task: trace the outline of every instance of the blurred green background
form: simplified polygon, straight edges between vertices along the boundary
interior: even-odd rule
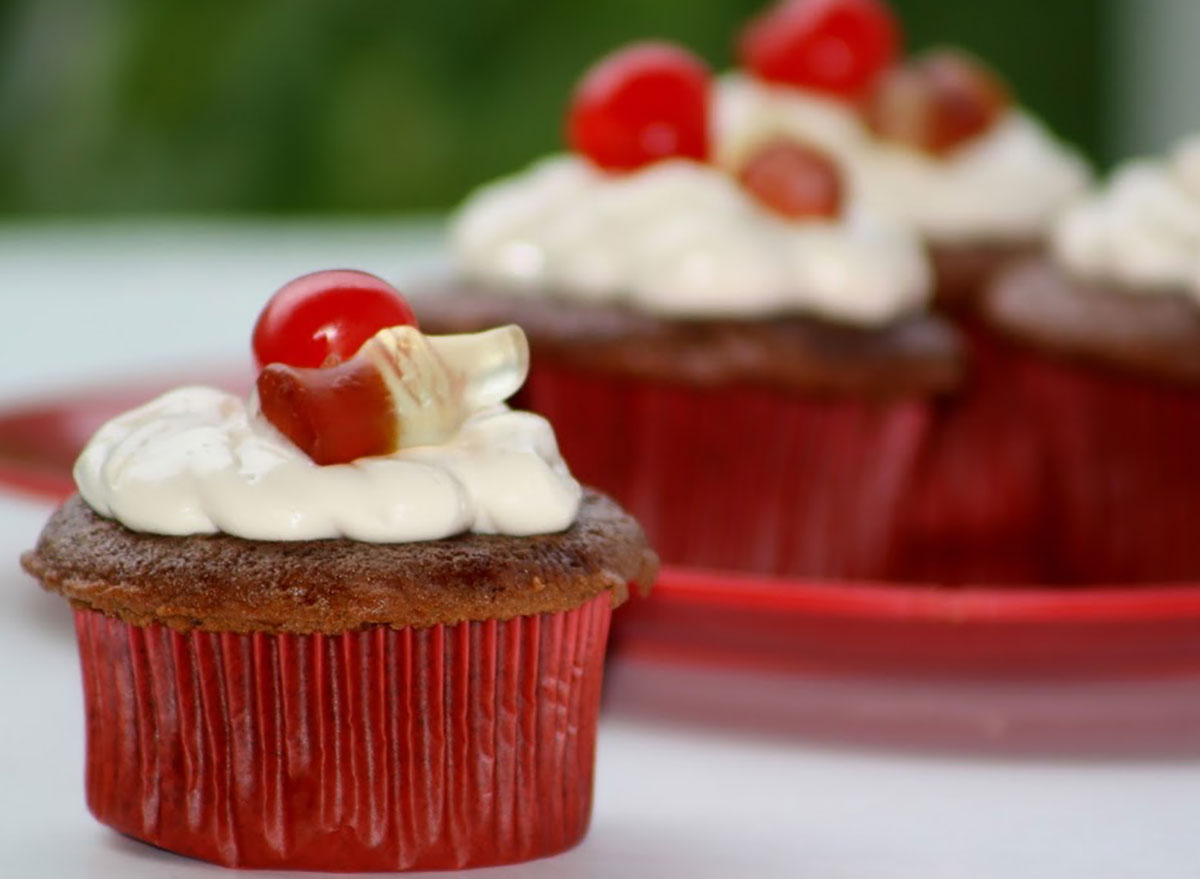
[[[440,210],[457,202],[470,187],[558,147],[563,107],[575,78],[594,58],[626,41],[651,36],[682,40],[720,69],[730,65],[733,40],[742,22],[764,4],[759,0],[392,0],[214,0],[186,3],[163,0],[0,0],[0,213],[45,215],[155,212],[362,213]],[[1008,77],[1025,103],[1097,159],[1108,159],[1104,52],[1111,20],[1101,0],[895,0],[912,49],[953,42],[979,53]]]

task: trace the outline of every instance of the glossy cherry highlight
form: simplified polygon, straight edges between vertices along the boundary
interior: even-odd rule
[[[703,62],[681,47],[665,43],[639,43],[610,54],[590,69],[576,87],[568,114],[567,136],[570,146],[602,169],[617,172],[634,170],[667,158],[685,158],[703,161],[709,154],[709,71]]]
[[[835,162],[819,150],[792,140],[781,138],[766,143],[752,153],[739,170],[738,178],[743,187],[763,206],[789,219],[820,218],[833,218],[841,213],[843,198],[842,176]]]
[[[342,362],[352,357],[365,342],[379,330],[389,326],[416,325],[416,319],[410,306],[400,293],[384,280],[365,272],[350,270],[332,270],[311,273],[291,281],[274,294],[260,315],[253,332],[253,351],[259,368],[275,362],[308,369]]]
[[[921,56],[906,66],[891,71],[881,81],[865,107],[867,125],[880,137],[935,155],[944,154],[990,130],[1010,104],[1011,98],[1002,80],[978,60],[968,54],[952,50],[941,50]]]
[[[850,100],[859,98],[869,91],[881,74],[894,63],[899,53],[901,38],[899,25],[887,5],[879,0],[783,0],[753,19],[744,29],[739,44],[740,63],[762,80],[801,87]]]

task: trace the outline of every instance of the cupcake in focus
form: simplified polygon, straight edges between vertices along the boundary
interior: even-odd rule
[[[1056,215],[1085,189],[1090,174],[1079,154],[1056,139],[1041,122],[1014,102],[1005,83],[977,59],[958,50],[934,50],[894,65],[899,30],[886,6],[876,0],[784,0],[752,22],[743,35],[741,57],[744,72],[724,78],[718,98],[718,156],[734,163],[756,142],[799,127],[811,127],[850,171],[854,185],[866,204],[915,225],[928,245],[935,273],[938,304],[953,308],[972,307],[990,276],[1008,260],[1039,250]],[[812,93],[819,83],[831,79],[829,68],[844,73],[837,113],[815,113]]]
[[[581,839],[588,822],[602,662],[611,611],[633,583],[649,586],[656,563],[636,523],[607,498],[579,486],[561,460],[548,422],[503,404],[525,377],[529,355],[522,332],[511,326],[467,336],[425,336],[396,292],[372,275],[341,271],[308,275],[279,291],[254,333],[262,371],[250,401],[201,386],[177,389],[105,424],[89,442],[74,470],[80,492],[56,511],[22,564],[47,587],[72,601],[82,662],[87,728],[86,788],[89,806],[99,821],[163,849],[233,867],[352,871],[456,868],[518,861],[559,852]]]
[[[1025,353],[1012,359],[1012,379],[1030,408],[1029,421],[1045,442],[1055,506],[1048,528],[1053,530],[1059,579],[1069,582],[1146,582],[1195,579],[1200,573],[1200,549],[1193,534],[1200,472],[1190,446],[1200,426],[1200,138],[1192,138],[1163,159],[1133,161],[1118,169],[1104,188],[1066,213],[1055,227],[1051,254],[1011,268],[997,281],[986,302],[987,321]]]
[[[503,321],[523,326],[536,356],[524,400],[555,422],[564,455],[578,475],[611,493],[640,519],[663,559],[679,564],[820,577],[886,577],[911,466],[926,435],[931,401],[961,380],[961,351],[955,331],[928,312],[929,269],[919,238],[906,226],[865,208],[853,197],[836,162],[811,143],[782,136],[760,144],[733,172],[710,161],[711,83],[705,66],[680,48],[646,43],[615,53],[592,69],[577,88],[567,126],[573,153],[548,159],[471,195],[451,223],[456,276],[421,302],[423,321],[441,331],[461,332]]]

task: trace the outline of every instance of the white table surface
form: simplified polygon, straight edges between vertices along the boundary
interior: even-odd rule
[[[475,874],[514,877],[810,877],[814,879],[921,879],[1200,877],[1200,761],[991,759],[820,746],[777,730],[771,734],[654,714],[655,690],[711,692],[715,702],[765,685],[750,673],[705,674],[623,662],[613,667],[601,732],[595,810],[591,833],[580,847],[558,858]],[[0,354],[0,404],[140,371],[185,372],[199,364],[235,364],[245,357],[252,320],[269,291],[294,274],[319,267],[356,266],[396,278],[437,267],[431,227],[381,221],[366,225],[175,223],[0,227],[0,304],[7,326]],[[230,872],[163,853],[117,835],[92,821],[83,805],[81,696],[68,610],[16,569],[16,555],[31,545],[49,507],[41,501],[0,493],[0,659],[0,878],[46,879],[222,876]],[[771,681],[766,698],[787,700],[795,682]]]

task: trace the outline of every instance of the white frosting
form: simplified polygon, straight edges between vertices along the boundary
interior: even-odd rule
[[[318,466],[237,396],[210,388],[190,387],[172,391],[105,424],[92,438],[74,466],[80,494],[94,510],[137,531],[173,535],[222,532],[250,539],[293,540],[345,537],[368,542],[403,542],[441,538],[466,531],[520,535],[560,531],[574,522],[582,492],[559,455],[552,427],[543,418],[499,405],[473,414],[447,443],[406,448],[386,456],[363,458],[348,464]]]
[[[586,301],[625,301],[650,312],[689,317],[750,316],[801,312],[855,324],[880,325],[921,306],[928,296],[928,267],[917,236],[905,226],[852,207],[838,220],[789,220],[759,206],[729,175],[714,167],[681,160],[661,162],[629,175],[606,175],[578,157],[562,156],[544,160],[526,172],[486,187],[469,198],[452,225],[452,246],[463,272],[470,278],[536,294],[547,290]]]
[[[1046,232],[1059,212],[1086,188],[1090,175],[1083,158],[1056,139],[1042,124],[1021,110],[1011,110],[991,130],[944,156],[934,156],[878,139],[868,131],[852,108],[797,89],[763,83],[740,74],[721,77],[716,91],[715,136],[717,159],[728,168],[737,168],[750,148],[780,134],[801,139],[824,149],[847,169],[857,195],[871,210],[882,211],[915,225],[923,235],[938,242],[1004,241],[1037,238]]]
[[[877,140],[852,166],[856,184],[866,203],[912,223],[926,236],[936,242],[1020,241],[1044,236],[1062,210],[1085,191],[1091,175],[1083,158],[1056,140],[1042,124],[1021,110],[1011,110],[986,133],[941,157],[927,155],[916,150]]]
[[[753,148],[775,137],[794,139],[819,148],[842,163],[866,149],[868,136],[856,111],[847,103],[795,87],[766,83],[741,73],[724,74],[716,82],[713,93],[713,138],[718,164],[733,170],[739,168]]]
[[[1200,135],[1182,144],[1167,161],[1138,160],[1117,169],[1108,185],[1066,213],[1056,228],[1053,241],[1057,257],[1069,269],[1084,278],[1121,283],[1138,292],[1189,290],[1200,301]]]

